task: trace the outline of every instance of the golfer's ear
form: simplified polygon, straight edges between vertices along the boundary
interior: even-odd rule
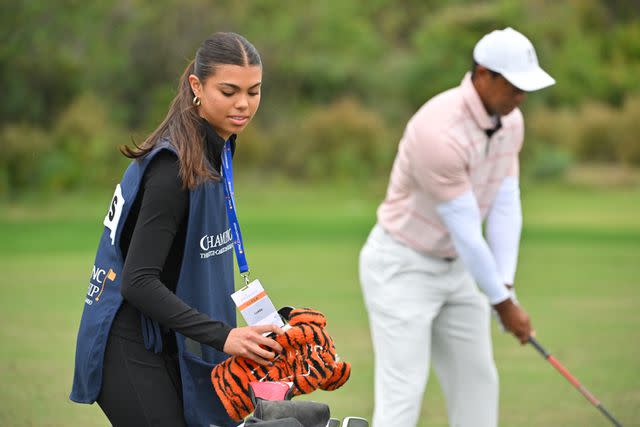
[[[486,75],[490,73],[490,70],[487,68],[481,65],[477,64],[476,66],[476,70],[475,71],[476,75]]]

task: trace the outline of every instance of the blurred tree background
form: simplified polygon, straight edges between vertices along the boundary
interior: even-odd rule
[[[176,90],[178,78],[202,41],[214,31],[235,31],[247,37],[260,51],[265,69],[261,110],[240,140],[238,161],[262,177],[276,174],[309,181],[333,179],[363,182],[380,177],[386,180],[403,126],[416,109],[432,95],[458,84],[471,63],[471,51],[478,38],[497,27],[514,26],[534,42],[542,66],[558,81],[554,87],[531,95],[524,107],[528,132],[523,157],[523,173],[530,179],[561,176],[573,165],[586,162],[623,166],[640,166],[640,5],[636,0],[500,1],[432,0],[327,0],[320,2],[234,0],[229,2],[200,0],[118,0],[103,2],[25,0],[18,2],[3,1],[0,10],[0,88],[0,198],[11,198],[27,192],[53,192],[114,186],[128,161],[116,151],[119,145],[142,140],[161,121]]]

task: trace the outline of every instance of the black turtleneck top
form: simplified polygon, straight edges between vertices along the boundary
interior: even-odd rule
[[[154,157],[145,171],[140,188],[123,228],[120,244],[125,261],[123,270],[121,290],[124,300],[113,322],[111,334],[143,343],[140,312],[159,322],[168,332],[164,340],[165,351],[177,352],[173,332],[178,332],[194,340],[221,350],[231,329],[229,325],[211,318],[188,305],[175,295],[185,244],[189,205],[189,190],[184,188],[179,173],[178,156],[167,150],[163,150]],[[203,120],[207,157],[216,170],[220,171],[222,150],[225,142],[207,122]]]

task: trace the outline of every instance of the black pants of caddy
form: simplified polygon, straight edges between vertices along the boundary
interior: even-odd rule
[[[110,334],[105,353],[102,388],[97,402],[114,427],[186,427],[184,419],[180,376],[179,372],[177,354],[168,352],[154,353],[145,349],[143,343],[116,335]]]

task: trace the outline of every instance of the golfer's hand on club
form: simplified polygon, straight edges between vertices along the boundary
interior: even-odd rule
[[[506,330],[514,334],[521,344],[527,344],[529,336],[534,336],[535,332],[532,328],[530,320],[528,315],[520,305],[516,303],[510,298],[507,299],[493,306],[498,315],[503,326]]]
[[[284,331],[278,326],[272,324],[266,325],[241,327],[232,329],[228,336],[223,349],[225,353],[235,356],[242,356],[262,365],[269,365],[276,355],[281,353],[283,349],[279,343],[272,339],[261,335],[267,333],[274,333],[278,335],[284,334]]]

